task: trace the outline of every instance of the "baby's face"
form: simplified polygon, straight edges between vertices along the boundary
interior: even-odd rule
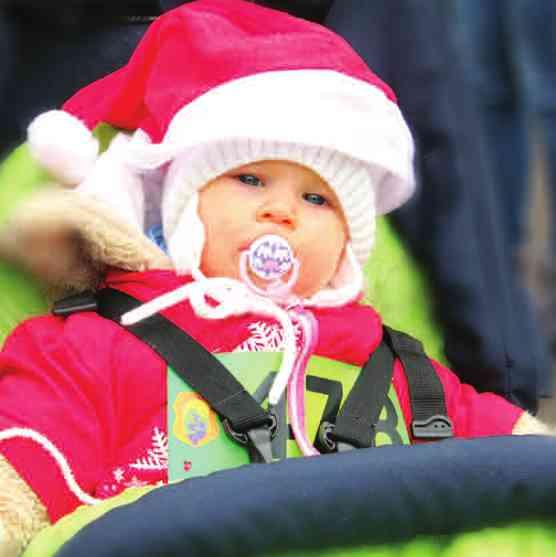
[[[202,256],[201,269],[206,276],[240,277],[239,270],[240,254],[248,248],[253,241],[265,234],[276,234],[287,240],[300,264],[299,277],[293,290],[299,296],[310,297],[328,284],[336,272],[348,238],[347,227],[339,201],[334,193],[322,178],[306,167],[286,161],[262,161],[239,167],[215,179],[201,190],[199,198],[199,214],[206,230],[206,241]],[[265,286],[261,278],[252,277],[257,286]]]

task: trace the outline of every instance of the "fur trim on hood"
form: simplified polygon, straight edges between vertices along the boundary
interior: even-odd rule
[[[173,265],[164,252],[140,232],[115,214],[106,204],[78,192],[54,186],[46,188],[18,205],[8,221],[0,230],[0,257],[18,265],[29,272],[45,285],[50,295],[55,296],[82,291],[96,287],[109,267],[132,271],[143,271],[151,269],[172,269]]]

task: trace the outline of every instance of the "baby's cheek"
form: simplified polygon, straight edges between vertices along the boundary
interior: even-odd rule
[[[207,237],[201,259],[201,271],[208,277],[218,277],[239,278],[239,258],[234,256],[233,250],[230,249],[229,243],[225,239],[225,235],[210,242]]]
[[[335,269],[335,265],[331,264],[325,257],[315,257],[315,254],[311,257],[302,258],[299,273],[299,277],[294,288],[294,292],[299,295],[305,297],[310,297],[325,287],[333,276]]]

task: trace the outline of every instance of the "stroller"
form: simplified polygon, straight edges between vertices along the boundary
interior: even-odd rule
[[[363,555],[367,556],[412,555],[423,557],[484,555],[485,548],[496,555],[553,555],[556,549],[556,481],[552,466],[556,458],[556,441],[545,437],[503,438],[450,441],[413,446],[364,449],[312,459],[296,459],[263,466],[252,464],[161,487],[135,487],[96,506],[83,506],[37,535],[24,554],[28,557],[99,555],[137,556],[220,555]],[[429,354],[442,361],[442,332],[432,319],[427,286],[423,275],[386,218],[378,223],[377,247],[366,269],[369,285],[369,300],[379,309],[388,324],[422,338]],[[49,311],[49,305],[40,285],[6,262],[0,262],[0,335],[2,340],[20,320]],[[42,186],[46,178],[23,144],[0,167],[0,221],[4,221],[18,202]],[[114,130],[102,125],[96,132],[105,147],[114,134]],[[388,271],[402,265],[410,271],[402,274]]]

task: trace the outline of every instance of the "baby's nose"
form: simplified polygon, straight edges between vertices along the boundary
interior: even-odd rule
[[[292,228],[296,226],[296,217],[294,208],[283,202],[269,202],[260,207],[257,216],[257,220],[261,222],[271,222],[280,225]]]

